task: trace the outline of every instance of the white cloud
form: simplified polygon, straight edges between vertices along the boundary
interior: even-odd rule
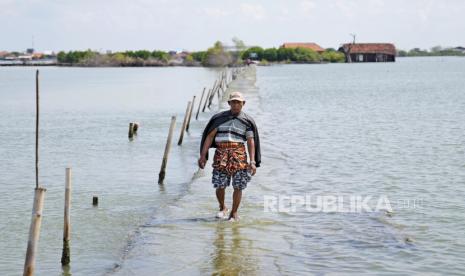
[[[207,8],[203,8],[202,10],[204,14],[204,15],[209,16],[216,18],[219,18],[227,16],[231,13],[223,9],[215,7],[205,7]]]
[[[300,4],[301,9],[303,12],[308,14],[309,13],[315,9],[316,5],[313,1],[307,0],[304,1],[301,1]]]
[[[262,5],[258,4],[242,3],[240,6],[240,10],[242,14],[253,19],[258,21],[262,20],[266,18],[266,11],[265,9]]]
[[[216,40],[226,41],[236,36],[248,43],[270,47],[279,45],[284,41],[314,41],[324,46],[334,47],[350,39],[348,33],[357,32],[359,41],[392,41],[401,48],[409,49],[414,47],[429,48],[435,45],[465,45],[463,37],[456,35],[465,32],[462,12],[465,8],[465,1],[461,0],[440,1],[436,0],[292,0],[229,0],[225,1],[211,0],[196,1],[166,0],[85,0],[74,1],[62,0],[0,0],[0,25],[5,26],[3,36],[9,38],[1,41],[0,50],[18,50],[30,46],[31,35],[35,37],[36,47],[55,50],[96,48],[113,49],[173,49],[182,48],[199,50],[207,48]]]
[[[431,0],[429,1],[423,5],[422,6],[422,7],[418,9],[418,14],[420,18],[424,21],[427,21],[430,15],[434,2],[435,1]]]

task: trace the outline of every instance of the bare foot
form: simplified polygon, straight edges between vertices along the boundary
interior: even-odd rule
[[[221,210],[217,213],[216,217],[219,218],[225,218],[227,216],[227,212],[230,210],[226,207],[224,207],[223,210]]]
[[[228,221],[235,222],[239,221],[240,219],[239,214],[238,216],[237,212],[233,213],[231,211],[230,217],[229,215]]]

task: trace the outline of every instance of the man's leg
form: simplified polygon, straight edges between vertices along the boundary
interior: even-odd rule
[[[247,184],[250,180],[250,175],[248,175],[247,170],[243,170],[236,172],[233,179],[233,186],[234,190],[233,195],[233,203],[232,210],[230,214],[229,218],[239,219],[238,213],[238,209],[241,202],[242,194],[242,190],[246,188]]]
[[[226,207],[224,201],[225,203],[225,189],[224,187],[222,188],[217,188],[216,191],[216,195],[219,205],[220,212],[221,211],[226,211]]]
[[[238,188],[234,188],[233,197],[233,203],[232,210],[230,214],[230,218],[238,219],[238,216],[237,211],[239,207],[241,200],[242,194],[242,190]]]

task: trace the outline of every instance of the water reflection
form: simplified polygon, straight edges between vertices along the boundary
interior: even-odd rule
[[[213,271],[212,275],[236,275],[241,274],[256,275],[259,268],[257,259],[254,256],[252,251],[253,245],[253,241],[241,235],[240,226],[238,223],[233,223],[225,222],[223,223],[218,223],[215,231],[216,237],[213,243],[214,249],[212,256],[212,265]]]
[[[66,265],[62,266],[62,276],[70,276],[72,275],[71,270],[71,266],[69,265]]]

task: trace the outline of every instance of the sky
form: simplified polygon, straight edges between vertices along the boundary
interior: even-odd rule
[[[0,39],[0,50],[24,50],[32,46],[39,51],[81,50],[90,49],[101,51],[110,50],[114,51],[143,49],[154,50],[204,50],[218,40],[228,44],[232,44],[231,38],[236,37],[244,41],[246,45],[258,45],[264,47],[278,47],[285,42],[314,42],[325,48],[337,48],[341,44],[352,40],[351,34],[356,34],[356,42],[387,42],[394,43],[398,49],[410,49],[416,47],[427,49],[437,45],[448,46],[465,46],[465,1],[459,0],[195,0],[0,0],[0,25],[2,29]]]

